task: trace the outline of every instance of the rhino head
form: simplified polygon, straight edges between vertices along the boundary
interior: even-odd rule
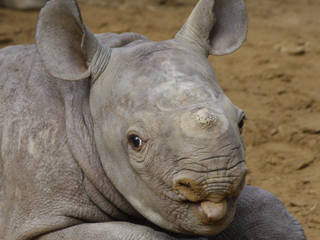
[[[183,27],[176,35],[174,39],[160,42],[153,42],[137,34],[129,34],[119,35],[118,41],[103,43],[84,25],[76,2],[72,0],[52,0],[41,12],[37,32],[37,46],[44,65],[50,74],[58,79],[75,81],[90,79],[90,107],[94,125],[95,140],[101,163],[108,178],[136,210],[153,223],[168,230],[187,234],[214,235],[224,230],[233,220],[237,198],[244,185],[246,172],[244,145],[241,136],[241,130],[245,116],[242,110],[232,104],[217,83],[214,71],[208,60],[208,55],[221,55],[231,53],[240,47],[246,38],[247,28],[247,15],[243,0],[200,0]]]

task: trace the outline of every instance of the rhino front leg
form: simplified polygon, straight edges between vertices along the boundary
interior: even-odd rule
[[[111,222],[107,223],[102,223],[82,224],[47,234],[37,238],[36,240],[178,240],[178,239],[163,233],[154,230],[148,227],[140,225],[133,224],[126,222]],[[199,238],[195,239],[192,240],[204,240],[203,238]],[[187,239],[179,239],[180,240],[189,240]]]
[[[305,240],[306,238],[303,230],[298,221],[289,214],[282,203],[273,195],[265,190],[250,186],[246,186],[240,196],[237,206],[237,210],[235,218],[231,225],[222,233],[218,236],[213,238],[215,240],[269,240]]]

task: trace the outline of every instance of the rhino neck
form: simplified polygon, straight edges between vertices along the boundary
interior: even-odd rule
[[[66,120],[66,129],[69,147],[75,160],[78,164],[84,174],[84,178],[83,182],[85,190],[92,203],[111,219],[127,220],[131,217],[138,217],[140,216],[119,192],[113,185],[103,170],[97,150],[93,130],[93,121],[91,115],[89,104],[90,84],[90,80],[84,80],[80,82],[70,82],[62,81],[60,88],[64,97],[65,112]]]

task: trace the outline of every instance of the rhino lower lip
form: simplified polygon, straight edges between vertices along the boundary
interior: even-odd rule
[[[236,200],[232,198],[230,199],[224,199],[221,201],[216,203],[211,201],[203,201],[198,203],[194,203],[193,209],[194,213],[201,223],[205,224],[206,225],[216,225],[223,224],[226,220],[228,218],[228,214],[234,204],[233,204]]]
[[[227,200],[223,200],[222,202],[216,203],[209,201],[203,201],[201,202],[199,207],[198,208],[202,215],[206,217],[207,218],[209,222],[215,222],[219,221],[225,217],[227,213],[228,208],[227,204]]]

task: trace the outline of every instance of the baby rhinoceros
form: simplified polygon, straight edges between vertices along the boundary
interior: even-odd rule
[[[221,55],[230,53],[240,47],[246,38],[247,20],[244,0],[200,0],[185,24],[172,40],[155,43],[136,33],[93,35],[84,24],[76,0],[50,0],[41,11],[37,27],[36,44],[10,47],[0,50],[0,240],[150,240],[201,239],[230,240],[241,239],[296,240],[305,239],[301,226],[286,210],[279,200],[266,191],[245,185],[246,166],[244,145],[241,136],[241,130],[245,116],[242,110],[233,105],[223,92],[216,81],[214,72],[207,59],[208,55]]]

